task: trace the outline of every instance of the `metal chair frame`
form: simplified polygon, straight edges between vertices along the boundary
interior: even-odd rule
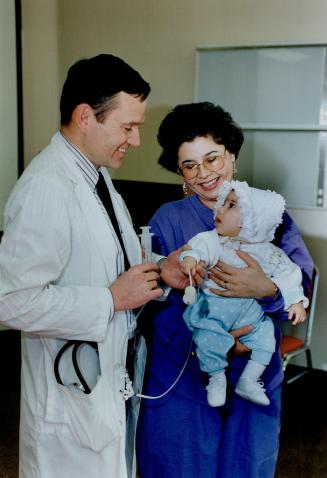
[[[309,298],[310,302],[307,321],[307,326],[304,340],[292,336],[286,335],[282,337],[281,346],[282,365],[284,371],[291,360],[304,352],[306,355],[307,366],[305,370],[302,370],[286,380],[287,385],[291,383],[308,373],[312,370],[312,360],[310,348],[316,303],[316,299],[319,280],[319,269],[315,266],[314,266],[310,288],[309,293]],[[287,347],[287,351],[283,353],[283,345],[285,347],[288,342],[292,344]]]

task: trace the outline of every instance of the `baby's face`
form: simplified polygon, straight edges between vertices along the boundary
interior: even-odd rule
[[[240,208],[238,198],[233,190],[228,195],[222,207],[218,209],[218,213],[215,219],[216,229],[219,235],[231,237],[235,237],[239,235],[241,229],[240,224]]]

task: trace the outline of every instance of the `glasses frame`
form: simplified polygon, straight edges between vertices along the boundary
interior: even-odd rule
[[[221,158],[223,160],[223,164],[220,167],[216,168],[211,168],[206,166],[205,164],[207,160],[211,158],[212,157],[205,158],[202,162],[198,163],[195,160],[194,162],[190,161],[190,163],[194,163],[194,166],[195,174],[190,177],[186,177],[183,172],[183,169],[187,169],[186,168],[186,164],[184,168],[183,167],[183,165],[178,167],[177,172],[179,174],[184,178],[189,180],[194,178],[198,176],[199,170],[201,166],[205,168],[207,170],[213,172],[218,171],[223,168],[225,162],[227,149],[226,150],[226,146],[223,154],[218,154],[212,155],[217,158]],[[188,171],[193,171],[193,169]]]

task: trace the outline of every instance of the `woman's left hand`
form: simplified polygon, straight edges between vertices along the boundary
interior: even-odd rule
[[[273,282],[266,276],[258,262],[248,254],[242,251],[236,251],[237,255],[245,262],[247,267],[241,268],[231,266],[221,261],[218,261],[217,265],[209,270],[209,277],[216,283],[225,290],[211,289],[214,294],[227,297],[249,297],[259,299],[266,297],[273,297],[276,291],[276,288]]]
[[[229,332],[233,337],[235,339],[235,343],[231,350],[230,351],[233,355],[242,356],[246,356],[250,354],[251,353],[251,349],[250,349],[239,340],[239,338],[250,333],[253,329],[253,325],[249,324]]]

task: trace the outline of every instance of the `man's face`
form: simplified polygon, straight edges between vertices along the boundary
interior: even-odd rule
[[[113,109],[108,112],[103,123],[99,123],[96,119],[94,112],[90,110],[90,116],[86,133],[84,138],[83,151],[87,157],[96,167],[103,166],[115,169],[121,168],[125,153],[130,146],[135,147],[140,146],[140,134],[139,129],[145,120],[146,101],[141,101],[141,98],[123,92],[119,92],[116,96]]]

